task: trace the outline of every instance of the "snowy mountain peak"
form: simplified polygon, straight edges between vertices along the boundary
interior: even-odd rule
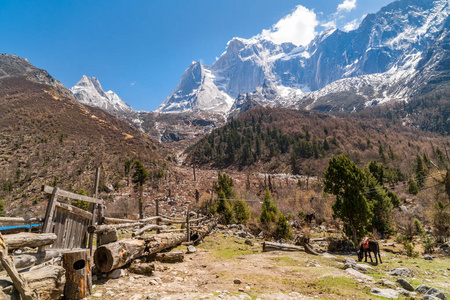
[[[233,99],[223,91],[220,91],[214,82],[215,77],[210,70],[206,69],[200,62],[193,62],[184,72],[178,85],[159,107],[156,111],[163,113],[172,113],[190,111],[208,111],[222,113],[226,113],[231,107],[233,103]]]
[[[73,93],[78,101],[84,104],[100,108],[113,113],[122,112],[129,112],[133,111],[130,105],[124,102],[117,94],[112,91],[104,92],[100,83],[96,77],[90,77],[83,75],[81,79],[75,86],[71,88],[72,93]]]

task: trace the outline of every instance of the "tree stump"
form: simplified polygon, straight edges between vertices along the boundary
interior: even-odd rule
[[[90,265],[91,265],[90,258],[90,249],[83,249],[81,250],[76,250],[67,252],[63,254],[63,264],[66,271],[66,284],[64,290],[64,294],[67,299],[82,299],[90,295],[92,285],[92,281]]]

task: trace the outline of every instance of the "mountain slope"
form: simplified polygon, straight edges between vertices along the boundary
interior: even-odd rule
[[[15,55],[4,54],[0,54],[0,79],[4,78],[13,77],[24,77],[32,81],[39,83],[47,84],[55,87],[61,92],[69,96],[73,95],[63,84],[52,77],[47,71],[37,68],[30,63],[29,63],[27,59],[22,58]]]
[[[327,111],[334,110],[360,110],[368,106],[395,100],[406,100],[418,90],[418,82],[425,84],[432,79],[435,66],[431,62],[437,60],[445,61],[449,58],[437,58],[438,53],[433,51],[433,47],[445,30],[450,10],[448,0],[398,0],[383,8],[375,14],[368,14],[356,30],[346,32],[336,29],[323,32],[305,47],[286,43],[279,45],[263,39],[259,36],[248,39],[234,38],[228,44],[225,52],[210,66],[203,66],[203,73],[209,73],[211,81],[205,82],[198,80],[195,90],[213,86],[233,98],[237,97],[241,94],[252,93],[269,81],[278,89],[276,96],[253,99],[263,105],[314,109]],[[204,108],[186,105],[187,99],[191,99],[192,89],[183,90],[180,85],[157,111],[162,112],[171,112],[167,105],[170,97],[170,107],[183,107],[183,111]],[[426,69],[421,63],[425,59],[430,62]],[[349,101],[344,101],[350,95]]]
[[[344,154],[362,166],[374,160],[385,164],[400,174],[411,174],[416,156],[425,154],[435,161],[437,157],[435,152],[436,148],[445,149],[450,138],[440,136],[397,124],[385,119],[372,118],[368,120],[353,118],[344,119],[316,112],[292,110],[277,108],[255,108],[244,113],[228,122],[225,126],[214,130],[191,147],[186,150],[188,164],[194,163],[205,168],[220,169],[234,169],[258,172],[303,174],[321,175],[325,169],[329,160],[333,155]]]
[[[88,77],[84,74],[82,78],[74,87],[70,88],[77,100],[84,104],[89,105],[94,107],[98,107],[106,111],[113,113],[128,113],[133,111],[130,105],[124,102],[117,94],[110,90],[111,91],[104,92],[98,79],[94,77]]]
[[[100,109],[84,105],[52,86],[31,81],[24,76],[8,76],[0,79],[0,152],[0,198],[5,202],[5,210],[8,215],[42,215],[45,205],[39,188],[44,184],[54,185],[69,190],[84,189],[92,195],[94,167],[102,166],[101,190],[105,187],[120,186],[123,175],[124,160],[138,159],[157,168],[165,164],[167,155],[154,140],[115,117]]]

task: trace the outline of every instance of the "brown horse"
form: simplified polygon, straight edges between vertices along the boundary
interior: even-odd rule
[[[358,257],[358,261],[361,262],[363,258],[364,255],[365,257],[365,262],[367,262],[367,254],[368,254],[371,261],[372,263],[373,261],[370,252],[373,252],[376,260],[376,264],[378,264],[378,259],[379,257],[380,263],[382,263],[381,257],[380,254],[380,250],[378,242],[374,240],[365,240],[368,238],[364,238],[362,243],[361,243],[357,252]],[[377,254],[378,256],[378,258],[377,259]]]

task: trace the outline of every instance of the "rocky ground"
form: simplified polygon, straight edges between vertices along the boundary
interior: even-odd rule
[[[155,263],[155,272],[150,276],[139,275],[130,273],[125,269],[114,274],[99,274],[94,277],[94,285],[92,295],[87,299],[259,299],[377,299],[381,298],[418,299],[445,299],[449,297],[450,285],[450,259],[448,255],[421,256],[414,258],[381,250],[381,255],[383,260],[382,264],[354,262],[357,256],[353,253],[340,254],[323,252],[320,256],[314,256],[301,252],[262,252],[262,240],[243,235],[241,227],[229,228],[222,227],[206,238],[204,242],[196,247],[195,253],[186,254],[183,262],[174,264],[162,263]],[[318,250],[325,250],[323,242],[319,242],[313,246]],[[185,245],[173,250],[186,252]]]

